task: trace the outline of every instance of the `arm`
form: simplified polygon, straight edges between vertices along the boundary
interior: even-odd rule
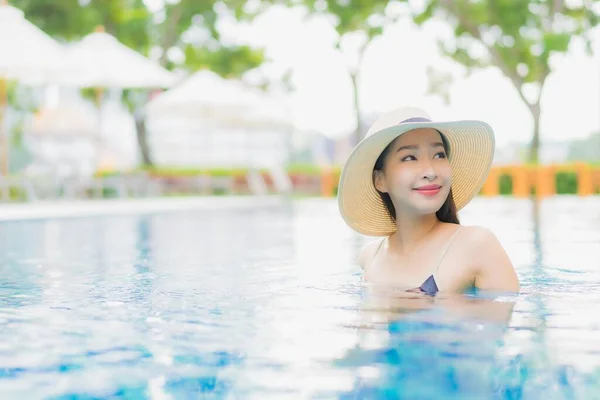
[[[474,246],[472,255],[475,271],[475,285],[478,289],[503,292],[519,292],[520,288],[520,284],[512,263],[504,249],[494,234],[486,228],[477,228],[472,237]]]

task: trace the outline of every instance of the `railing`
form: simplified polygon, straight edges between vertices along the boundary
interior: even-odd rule
[[[600,190],[600,167],[591,165],[586,163],[576,163],[567,165],[543,165],[529,166],[525,165],[503,166],[493,167],[482,189],[481,194],[485,196],[495,196],[501,194],[500,187],[501,178],[508,178],[512,184],[512,190],[510,194],[515,197],[529,197],[532,193],[541,198],[552,196],[557,194],[561,194],[557,189],[557,182],[559,182],[559,174],[564,173],[572,175],[575,181],[576,188],[572,194],[576,194],[580,196],[587,196],[595,194]]]
[[[567,192],[581,196],[587,196],[600,193],[600,166],[595,166],[585,163],[576,163],[565,165],[518,165],[496,166],[492,167],[480,194],[486,196],[511,195],[515,197],[528,197],[533,194],[541,198],[565,193],[557,190],[557,183],[560,179],[559,174],[570,174],[575,181],[576,189]],[[326,197],[336,194],[339,177],[339,169],[332,169],[324,168],[321,175],[321,195]],[[509,181],[510,191],[501,184]],[[564,175],[561,179],[567,179]]]
[[[134,173],[100,176],[86,183],[69,180],[58,181],[51,179],[40,180],[11,177],[0,178],[0,202],[14,200],[26,201],[57,198],[124,197],[134,196],[193,195],[252,194],[246,174],[235,170],[212,173],[208,171],[193,173]],[[527,165],[493,166],[479,194],[483,196],[509,195],[515,197],[527,197],[534,195],[541,198],[561,194],[588,196],[600,193],[600,165],[591,165],[584,162],[566,165]],[[300,170],[282,170],[281,173],[289,177],[290,194],[331,197],[336,195],[340,177],[340,167],[323,168],[315,167],[310,169]],[[269,171],[261,171],[269,193],[281,193],[273,176]]]

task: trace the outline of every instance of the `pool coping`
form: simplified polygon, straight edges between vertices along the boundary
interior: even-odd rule
[[[20,203],[0,203],[0,221],[10,221],[83,217],[96,217],[116,215],[130,215],[213,209],[244,209],[276,207],[292,202],[295,198],[282,195],[263,195],[210,196],[161,197],[126,198],[110,199],[72,199],[48,200]],[[566,207],[576,207],[591,203],[595,203],[600,200],[600,196],[589,196],[584,198],[576,196],[561,195],[544,199],[542,203],[560,202]],[[515,203],[529,202],[530,199],[515,198],[501,196],[488,198],[475,198],[472,203],[486,202],[490,205],[497,204],[503,204],[508,207]],[[314,197],[309,201],[319,204],[323,203],[334,204],[334,199]],[[461,213],[469,213],[476,210],[469,205]]]
[[[96,199],[41,201],[22,203],[0,203],[0,221],[12,221],[57,218],[88,217],[119,215],[128,215],[212,209],[228,209],[268,207],[279,205],[286,201],[285,197],[277,195],[269,195],[265,196],[208,196],[186,197],[129,198],[123,199]]]

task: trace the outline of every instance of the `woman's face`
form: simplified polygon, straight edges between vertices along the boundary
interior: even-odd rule
[[[375,179],[375,185],[378,190],[389,194],[396,208],[396,212],[407,211],[422,215],[434,213],[439,210],[449,195],[452,173],[439,132],[430,128],[421,128],[407,132],[395,140],[385,160],[383,171],[376,174]]]

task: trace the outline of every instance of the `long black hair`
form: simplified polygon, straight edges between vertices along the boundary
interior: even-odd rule
[[[449,223],[460,224],[457,214],[456,206],[453,197],[452,189],[450,189],[448,196],[443,204],[436,213],[436,215],[439,221]],[[382,173],[384,168],[385,161],[392,148],[395,141],[394,140],[384,149],[376,161],[373,173],[373,179],[375,179],[375,173],[378,172]],[[378,192],[390,216],[395,223],[396,220],[396,211],[392,201],[388,193],[381,192],[376,189]],[[444,135],[440,133],[444,149],[446,153],[447,157],[449,157],[448,150],[448,143]]]

